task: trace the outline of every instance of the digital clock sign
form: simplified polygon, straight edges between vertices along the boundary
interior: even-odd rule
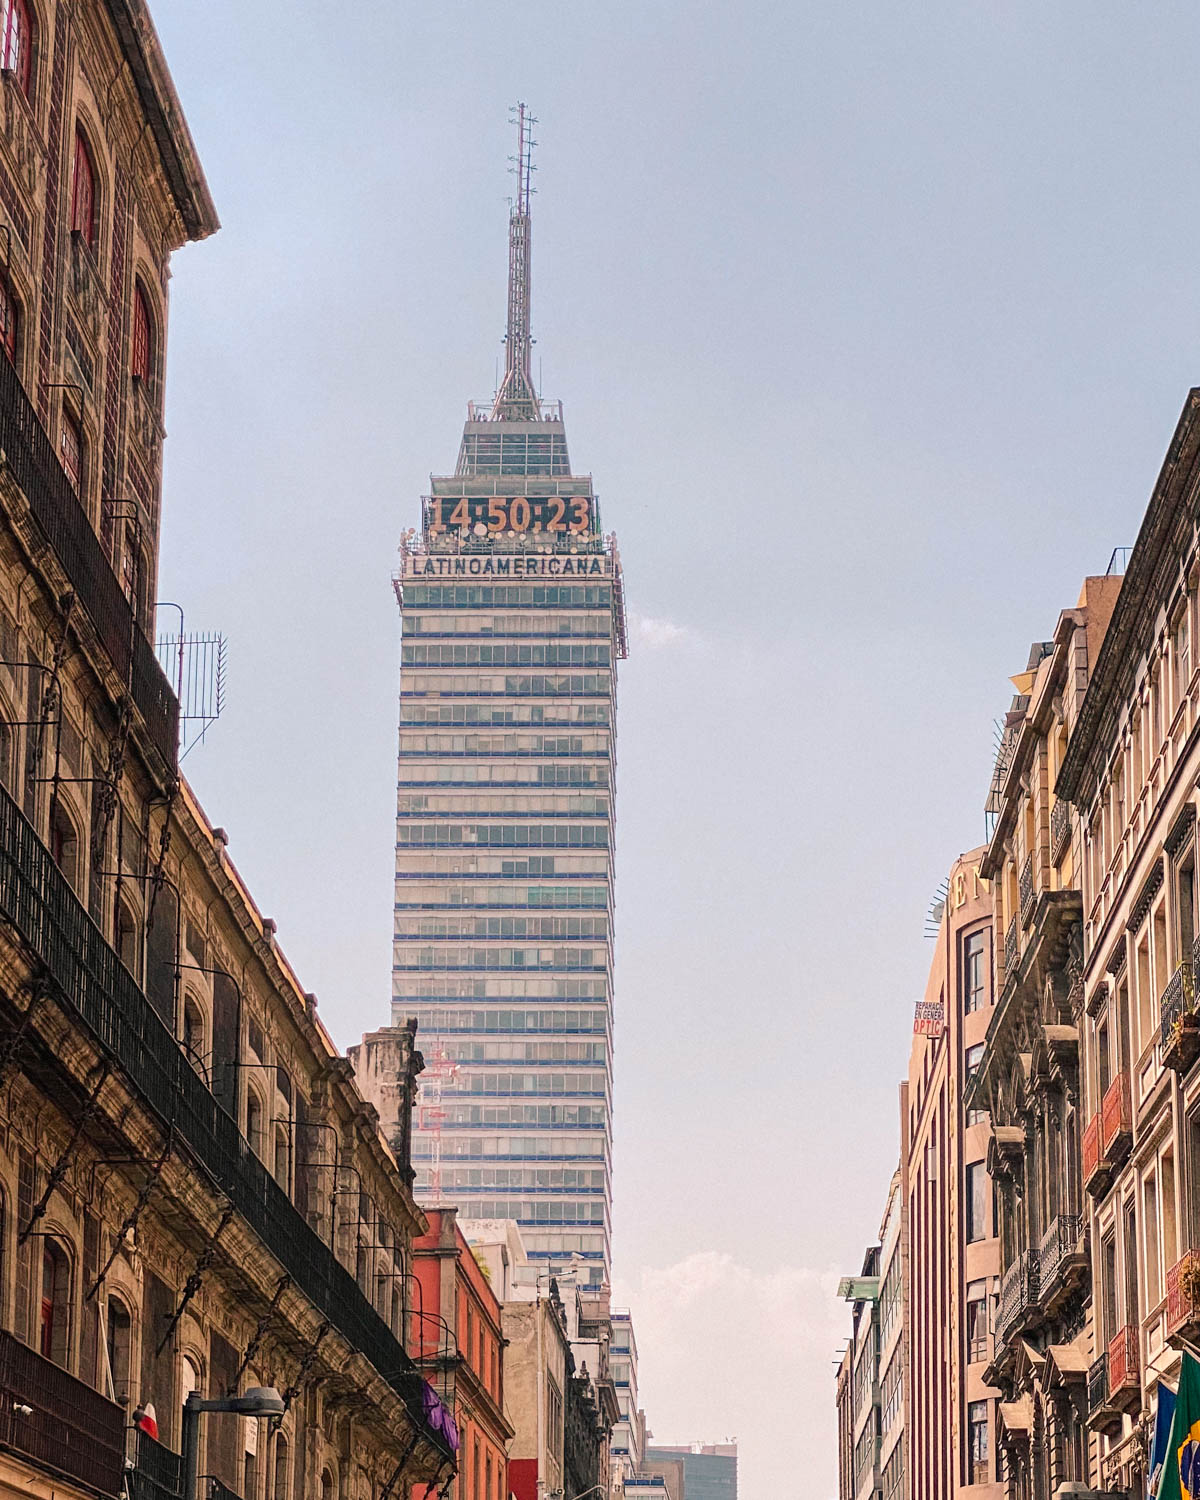
[[[476,535],[515,533],[583,534],[592,529],[592,501],[588,495],[569,496],[462,497],[450,496],[434,496],[430,502],[429,529],[431,533],[472,533]]]

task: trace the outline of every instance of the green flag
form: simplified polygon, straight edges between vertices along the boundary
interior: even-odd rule
[[[1176,1408],[1172,1423],[1165,1461],[1155,1500],[1200,1500],[1200,1363],[1185,1351],[1182,1362]]]

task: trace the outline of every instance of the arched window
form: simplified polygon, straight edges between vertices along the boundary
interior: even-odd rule
[[[118,956],[127,969],[136,976],[138,972],[137,959],[137,925],[132,914],[123,899],[118,899],[115,904],[113,920],[113,946]]]
[[[288,1500],[288,1466],[289,1452],[287,1438],[281,1432],[276,1438],[274,1461],[273,1496],[268,1500]]]
[[[153,350],[152,325],[148,301],[140,282],[135,284],[132,329],[131,372],[134,378],[149,382],[153,367]]]
[[[182,1046],[190,1062],[207,1079],[207,1043],[204,1013],[194,996],[189,995],[184,1000]]]
[[[5,73],[11,75],[24,95],[29,97],[32,74],[32,28],[26,0],[0,0],[0,25],[2,29],[2,42],[0,46],[0,65]]]
[[[111,1296],[107,1299],[107,1346],[108,1369],[114,1399],[126,1405],[130,1396],[131,1316],[125,1304],[118,1298]]]
[[[78,838],[71,820],[60,803],[56,803],[53,810],[50,829],[50,851],[54,861],[72,886],[77,888],[79,872],[79,849]]]
[[[64,1249],[54,1240],[46,1237],[43,1242],[40,1313],[39,1320],[39,1346],[42,1356],[63,1367],[67,1364],[69,1344],[70,1264]]]
[[[323,1469],[321,1476],[320,1486],[321,1490],[321,1500],[333,1500],[334,1494],[334,1482],[331,1472],[327,1469]]]
[[[71,229],[78,234],[91,251],[95,252],[98,236],[98,217],[96,209],[96,176],[91,151],[81,128],[76,126],[71,205]]]
[[[252,1087],[247,1092],[247,1113],[246,1136],[252,1150],[262,1158],[264,1151],[264,1113],[262,1103]]]
[[[6,278],[0,275],[0,346],[11,363],[15,364],[17,355],[18,321],[18,312],[17,305],[10,286]]]
[[[60,426],[59,456],[64,470],[74,489],[79,492],[82,483],[84,446],[80,424],[71,411],[64,405],[61,413]]]
[[[283,1125],[276,1125],[274,1142],[274,1176],[279,1185],[286,1191],[290,1191],[290,1151],[287,1131]]]

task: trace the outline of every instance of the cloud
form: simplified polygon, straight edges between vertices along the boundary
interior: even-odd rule
[[[836,1300],[837,1272],[793,1266],[758,1271],[723,1253],[702,1250],[669,1267],[643,1268],[636,1280],[616,1283],[613,1302],[631,1307],[639,1354],[639,1394],[657,1443],[712,1442],[736,1437],[739,1444],[739,1500],[823,1500],[836,1494],[836,1432],[833,1358],[849,1331],[848,1310]]]
[[[635,611],[630,613],[631,634],[637,643],[650,649],[672,648],[694,642],[697,638],[691,629],[668,620],[641,615]]]

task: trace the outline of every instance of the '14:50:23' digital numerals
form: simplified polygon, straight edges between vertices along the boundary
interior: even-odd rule
[[[586,496],[553,496],[529,498],[518,496],[509,498],[491,497],[435,497],[432,501],[430,527],[432,532],[476,530],[483,526],[491,534],[540,532],[581,534],[590,530],[592,518],[590,498]]]

